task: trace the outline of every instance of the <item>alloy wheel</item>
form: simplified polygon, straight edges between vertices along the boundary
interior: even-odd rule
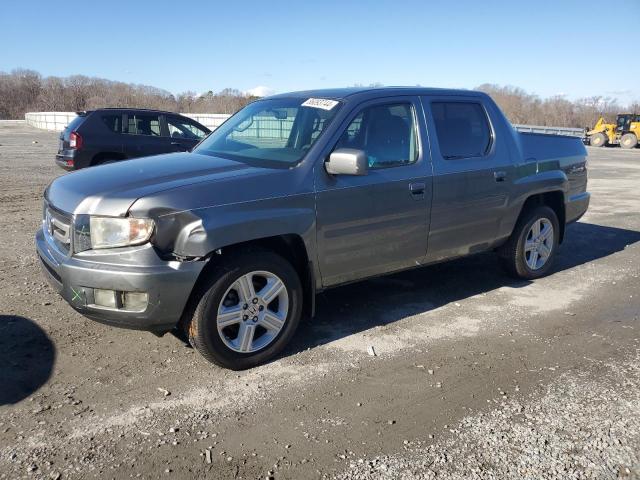
[[[537,270],[543,267],[547,262],[551,254],[554,247],[554,231],[553,226],[550,220],[546,218],[540,218],[533,223],[528,232],[525,241],[524,250],[525,260],[528,267],[532,270]]]
[[[254,271],[243,275],[234,282],[227,290],[223,296],[217,311],[217,329],[220,337],[227,347],[239,353],[254,353],[266,347],[274,341],[285,325],[289,308],[289,297],[287,289],[283,281],[275,274],[265,271]]]

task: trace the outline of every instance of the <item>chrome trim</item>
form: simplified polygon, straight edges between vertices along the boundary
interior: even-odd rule
[[[43,229],[46,242],[66,257],[71,256],[72,250],[73,216],[56,209],[45,200],[44,205]]]

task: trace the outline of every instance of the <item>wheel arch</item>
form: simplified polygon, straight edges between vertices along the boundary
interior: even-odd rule
[[[309,256],[304,240],[299,234],[282,234],[237,243],[225,246],[210,252],[201,260],[206,262],[195,283],[181,319],[181,324],[190,317],[191,313],[197,304],[198,300],[203,292],[203,286],[209,276],[215,274],[220,267],[223,261],[237,255],[261,251],[270,251],[289,261],[298,274],[303,288],[303,314],[313,318],[315,311],[315,300],[316,286],[313,263]]]
[[[562,243],[564,237],[566,222],[565,199],[564,191],[559,190],[553,190],[551,191],[534,194],[528,197],[524,202],[518,217],[518,221],[527,213],[534,208],[540,206],[548,206],[557,214],[560,230],[559,243]]]

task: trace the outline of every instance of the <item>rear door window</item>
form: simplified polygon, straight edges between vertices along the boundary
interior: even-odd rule
[[[151,114],[145,113],[143,114],[133,113],[128,114],[127,128],[124,133],[135,135],[157,136],[161,136],[161,123],[159,114]]]
[[[103,115],[102,120],[103,122],[111,132],[118,133],[122,133],[122,114],[110,114],[108,115]]]
[[[431,107],[436,129],[436,133],[441,154],[446,160],[451,160],[474,157],[481,157],[487,154],[490,148],[492,139],[491,130],[484,108],[480,103],[470,102],[432,102]]]

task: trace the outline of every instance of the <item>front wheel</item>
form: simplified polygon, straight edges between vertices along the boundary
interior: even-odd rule
[[[530,210],[519,219],[511,236],[500,252],[506,270],[514,277],[530,280],[545,276],[550,271],[558,248],[560,231],[558,218],[554,211],[546,206],[540,206]]]
[[[191,344],[208,360],[220,366],[234,370],[250,368],[265,362],[279,353],[291,339],[300,321],[303,297],[301,284],[297,273],[290,263],[281,257],[270,252],[258,251],[230,257],[207,279],[197,306],[185,329]]]

